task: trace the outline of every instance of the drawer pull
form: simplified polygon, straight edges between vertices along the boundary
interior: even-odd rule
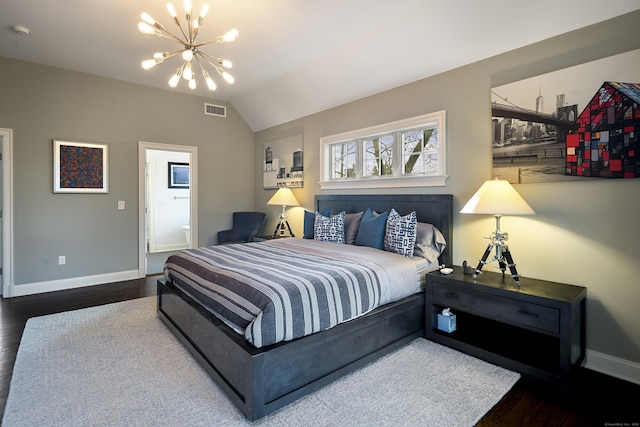
[[[539,316],[539,314],[533,313],[527,311],[521,310],[519,310],[518,313],[533,317],[538,318]]]

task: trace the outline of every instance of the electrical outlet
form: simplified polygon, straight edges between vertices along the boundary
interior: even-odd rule
[[[125,208],[125,202],[124,200],[120,200],[119,202],[118,200],[118,210],[124,210]]]
[[[66,264],[66,256],[62,255],[60,255],[58,261],[59,265],[63,265]]]

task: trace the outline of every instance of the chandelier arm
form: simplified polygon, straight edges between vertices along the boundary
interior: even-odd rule
[[[203,75],[203,76],[207,76],[209,75],[207,71],[204,68],[200,60],[197,56],[194,56],[194,57],[200,68]]]
[[[206,61],[220,74],[221,74],[221,76],[224,71],[218,64],[215,64],[208,59],[208,58],[203,56]],[[201,51],[200,53],[202,53]]]
[[[204,69],[197,55],[194,55],[194,58],[198,64],[201,70],[205,70]],[[201,53],[200,51],[199,53]]]
[[[180,43],[184,43],[186,39],[186,41],[190,41],[189,37],[185,33],[183,28],[177,16],[173,17],[174,21],[180,30],[185,40],[182,40],[177,37],[174,36],[176,39],[180,41]],[[188,21],[187,24],[188,26]]]
[[[188,29],[188,40],[190,44],[192,44],[194,40],[194,39],[192,31],[191,18],[191,14],[190,12],[186,12],[185,21],[186,21],[186,25]]]
[[[215,43],[224,43],[224,42],[221,35],[215,39],[192,45],[197,48]]]
[[[210,62],[209,60],[217,61],[218,65],[221,65],[222,59],[208,54],[202,51],[198,50],[198,53],[204,57],[208,62]]]
[[[184,40],[181,39],[168,30],[160,23],[154,21],[152,25],[148,22],[142,22],[139,24],[147,24],[152,30],[153,28],[153,33],[147,33],[153,35],[159,37],[168,38],[172,40],[176,41],[181,44],[184,44]],[[175,19],[179,26],[179,23],[175,17]]]
[[[197,26],[193,28],[193,42],[195,43],[199,30],[199,29],[202,25],[204,21],[204,17],[200,16],[197,22],[198,22]]]
[[[210,91],[215,91],[217,88],[217,86],[213,80],[203,66],[200,60],[197,56],[195,56],[196,62],[197,60],[199,67],[200,65],[201,72]]]
[[[160,31],[156,31],[153,35],[157,37],[159,37],[171,40],[183,45],[185,44],[185,41],[181,39],[172,33],[167,30],[163,27],[159,27]]]
[[[164,59],[167,59],[172,57],[180,53],[184,52],[184,49],[181,49],[177,50],[169,52],[163,52]],[[166,57],[165,55],[166,53]]]
[[[183,61],[183,62],[178,69],[176,73],[179,77],[182,77],[184,72],[184,70],[186,66],[186,61]]]

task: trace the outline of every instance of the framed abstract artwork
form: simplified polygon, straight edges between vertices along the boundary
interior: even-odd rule
[[[108,145],[105,144],[54,140],[53,169],[54,193],[108,193]]]
[[[168,188],[189,188],[189,178],[190,174],[189,167],[189,163],[184,163],[168,162]]]

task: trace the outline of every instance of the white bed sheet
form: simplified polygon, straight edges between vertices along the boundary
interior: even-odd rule
[[[317,253],[321,253],[327,257],[337,257],[343,260],[348,259],[358,262],[363,260],[378,265],[387,272],[387,286],[383,286],[381,296],[380,305],[396,301],[421,291],[424,285],[424,279],[426,272],[438,269],[438,262],[429,262],[425,258],[417,257],[409,258],[393,253],[369,247],[343,244],[309,239],[286,238],[266,241],[260,243],[278,246],[291,250],[297,250],[302,251],[311,250]]]

